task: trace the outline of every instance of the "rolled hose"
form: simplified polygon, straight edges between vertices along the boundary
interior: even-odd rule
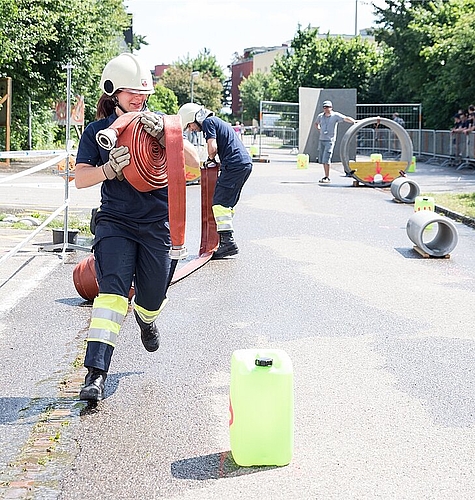
[[[96,140],[101,147],[108,150],[120,146],[127,146],[131,155],[130,163],[122,171],[125,178],[134,188],[141,192],[147,192],[168,187],[169,218],[171,239],[173,248],[177,255],[184,256],[184,245],[186,218],[186,177],[182,130],[180,117],[176,115],[163,115],[165,144],[165,149],[160,145],[159,141],[145,131],[140,120],[142,112],[130,112],[120,116],[110,127],[99,132],[96,136]]]
[[[92,301],[99,295],[99,288],[96,275],[95,264],[95,258],[93,254],[90,254],[78,263],[73,270],[73,283],[79,295],[84,299],[88,301]],[[132,284],[128,296],[130,302],[135,293],[135,290]]]

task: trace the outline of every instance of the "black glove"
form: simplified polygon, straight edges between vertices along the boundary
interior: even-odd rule
[[[204,162],[203,163],[203,168],[216,168],[218,165],[215,159],[211,159],[209,158]]]

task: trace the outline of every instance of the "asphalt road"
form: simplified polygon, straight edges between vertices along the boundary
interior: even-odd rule
[[[406,233],[406,222],[413,212],[412,205],[394,202],[388,189],[354,187],[338,165],[330,185],[318,185],[322,167],[314,163],[300,171],[291,155],[272,155],[270,163],[256,163],[236,211],[235,228],[241,254],[225,261],[212,261],[170,289],[170,301],[158,321],[163,343],[155,354],[144,351],[132,315],[125,319],[107,383],[107,398],[93,409],[76,399],[85,372],[81,365],[91,307],[78,296],[71,279],[73,268],[86,253],[70,252],[62,260],[57,254],[29,248],[15,258],[18,268],[0,276],[0,320],[0,494],[3,498],[131,500],[148,499],[350,499],[472,499],[475,493],[475,406],[475,230],[456,222],[459,240],[449,259],[424,258],[414,251]],[[279,347],[289,353],[294,367],[295,443],[292,462],[286,467],[238,467],[229,453],[228,408],[231,353],[237,348]],[[424,191],[473,189],[475,174],[436,170],[428,166],[412,175]],[[188,187],[188,249],[196,255],[199,241],[199,186]],[[86,212],[96,203],[83,192],[81,200]]]

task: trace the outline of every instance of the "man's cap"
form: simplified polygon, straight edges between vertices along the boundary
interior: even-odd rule
[[[333,107],[332,104],[332,102],[328,100],[327,100],[323,102],[323,107]]]

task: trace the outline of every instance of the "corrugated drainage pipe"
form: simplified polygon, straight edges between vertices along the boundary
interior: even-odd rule
[[[392,181],[391,186],[391,193],[397,201],[405,203],[414,203],[416,198],[416,197],[420,195],[420,189],[418,184],[412,180],[405,177],[398,177]]]
[[[407,235],[414,244],[421,250],[430,256],[437,257],[443,257],[449,255],[451,251],[455,248],[458,242],[458,232],[454,222],[447,218],[430,211],[417,211],[409,219],[406,226]],[[432,227],[428,231],[428,226]]]

